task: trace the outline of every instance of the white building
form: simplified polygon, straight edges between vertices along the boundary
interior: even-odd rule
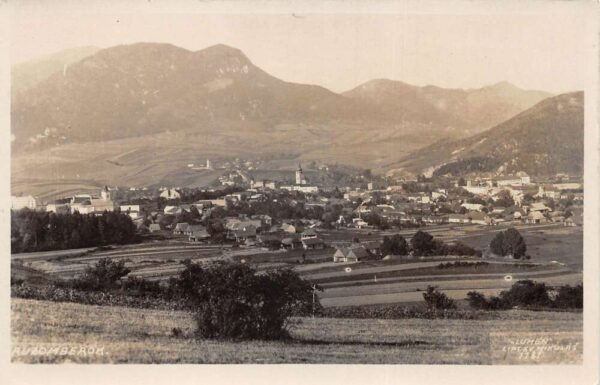
[[[292,191],[299,191],[305,193],[318,193],[320,189],[316,186],[297,185],[293,185],[291,186],[281,186],[282,191],[283,190]]]
[[[38,203],[36,199],[32,196],[30,195],[26,195],[28,196],[11,196],[11,210],[19,210],[24,208],[35,209],[37,208],[39,204]]]
[[[470,211],[481,211],[484,206],[485,205],[480,204],[470,203],[463,203],[461,206],[465,208]]]
[[[173,189],[167,189],[163,191],[162,191],[160,195],[160,197],[167,199],[179,199],[181,196],[179,192],[177,190]]]
[[[303,171],[300,164],[299,165],[299,166],[295,173],[295,181],[296,185],[303,185],[307,184],[307,181],[303,173]]]

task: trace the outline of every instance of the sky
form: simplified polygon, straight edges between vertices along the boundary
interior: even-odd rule
[[[386,78],[417,85],[435,85],[448,88],[476,88],[506,80],[522,88],[543,90],[555,93],[584,89],[584,59],[588,48],[585,36],[589,23],[585,8],[576,3],[523,8],[518,6],[499,8],[489,1],[485,7],[471,2],[426,8],[409,3],[385,3],[388,7],[369,9],[344,7],[339,3],[317,9],[306,1],[300,6],[283,8],[271,7],[260,13],[236,3],[236,7],[203,7],[197,2],[161,2],[143,1],[90,3],[64,1],[60,3],[26,0],[12,7],[10,48],[11,62],[16,63],[33,59],[65,49],[82,46],[96,46],[102,48],[138,42],[166,42],[191,50],[197,50],[220,43],[241,49],[253,63],[272,75],[287,81],[320,85],[337,92],[345,91],[371,79]]]

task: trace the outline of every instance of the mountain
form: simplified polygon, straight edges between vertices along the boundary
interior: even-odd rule
[[[103,184],[132,186],[159,185],[194,185],[205,182],[206,177],[190,171],[186,164],[226,158],[265,159],[278,167],[295,167],[300,160],[342,164],[379,170],[402,159],[410,153],[441,139],[449,140],[464,137],[466,132],[486,126],[498,119],[507,119],[520,111],[530,93],[505,84],[474,90],[446,90],[435,87],[419,87],[388,81],[374,82],[393,86],[380,87],[381,102],[373,102],[365,87],[340,95],[320,86],[291,83],[272,76],[253,64],[242,51],[220,44],[195,52],[167,44],[139,43],[103,49],[61,68],[33,86],[11,94],[12,186],[26,192],[35,185],[53,189],[60,185],[71,186]],[[401,103],[394,97],[401,89],[406,91]]]
[[[583,174],[584,102],[584,92],[575,92],[560,95],[546,99],[508,120],[486,131],[468,138],[451,142],[441,141],[419,150],[390,167],[397,171],[406,171],[414,173],[432,172],[437,175],[451,174],[460,175],[475,171],[479,172],[510,173],[521,171],[534,175],[550,175],[562,172],[577,174]]]
[[[380,108],[385,114],[393,116],[400,120],[428,120],[437,125],[444,125],[458,129],[463,133],[477,133],[496,125],[550,96],[548,92],[523,90],[507,82],[503,82],[493,85],[477,89],[446,89],[433,86],[418,87],[398,81],[383,79],[377,79],[365,83],[342,94],[348,97],[366,103],[374,108]]]
[[[80,47],[65,50],[33,60],[16,64],[11,68],[12,88],[13,94],[17,94],[33,87],[45,80],[53,74],[64,70],[70,65],[96,53],[100,48],[90,46]]]
[[[359,121],[376,117],[376,113],[351,100],[318,86],[288,83],[271,76],[252,64],[240,50],[221,45],[194,52],[166,44],[141,43],[102,50],[68,67],[66,71],[55,74],[35,87],[17,94],[13,100],[12,125],[16,148],[33,143],[48,142],[52,144],[110,140],[177,130],[191,129],[201,132],[206,125],[214,123],[251,121],[270,128],[281,122],[313,122],[339,120]]]

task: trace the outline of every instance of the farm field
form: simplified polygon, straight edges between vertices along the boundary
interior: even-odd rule
[[[561,224],[550,224],[528,225],[518,223],[513,225],[523,236],[527,244],[527,253],[532,257],[531,261],[545,263],[556,260],[580,271],[583,269],[583,227],[565,227]],[[437,239],[445,241],[460,241],[476,249],[485,249],[496,234],[507,229],[510,225],[506,224],[495,226],[471,225],[453,225],[446,224],[430,226],[419,229],[411,229],[396,231],[383,231],[368,229],[338,230],[322,231],[322,237],[329,243],[350,243],[354,237],[358,237],[361,241],[379,240],[386,235],[399,234],[408,239],[419,230],[427,231]]]
[[[256,341],[233,342],[192,339],[194,324],[191,314],[185,312],[106,307],[17,299],[12,299],[12,362],[39,363],[69,362],[86,363],[314,363],[407,364],[482,364],[581,363],[581,349],[569,352],[545,353],[534,361],[502,352],[509,339],[517,337],[552,336],[554,343],[560,346],[582,342],[582,313],[536,312],[517,310],[503,312],[494,320],[437,320],[415,319],[387,320],[364,319],[298,318],[292,319],[291,340],[270,342]],[[101,348],[101,354],[63,356],[24,354],[25,349],[37,346],[55,346],[90,346]],[[173,328],[179,328],[183,335],[175,337],[172,332]]]
[[[331,259],[335,249],[309,250],[268,251],[257,247],[233,248],[227,245],[211,245],[187,242],[181,238],[148,242],[105,249],[82,249],[34,253],[12,254],[14,278],[46,282],[56,279],[70,279],[84,272],[86,268],[104,257],[125,261],[131,275],[151,280],[163,280],[176,275],[183,269],[182,260],[187,259],[199,262],[226,260],[247,263],[257,270],[284,267],[292,267],[304,278],[321,285],[326,290],[320,294],[325,306],[350,306],[355,304],[408,303],[423,300],[420,291],[431,285],[438,286],[454,299],[463,300],[468,291],[480,289],[494,295],[512,284],[503,280],[507,274],[515,279],[531,279],[549,283],[556,282],[574,285],[581,282],[583,260],[581,228],[553,225],[518,225],[528,245],[528,252],[532,257],[525,266],[519,261],[500,259],[483,259],[489,265],[455,267],[444,269],[436,268],[440,263],[453,261],[476,262],[482,260],[475,258],[440,257],[424,259],[372,260],[355,263],[333,263]],[[438,239],[458,239],[476,248],[485,248],[494,235],[506,227],[500,226],[457,226],[441,225],[424,228]],[[319,235],[330,244],[349,241],[357,235],[361,241],[376,240],[393,233],[347,229],[343,230],[320,231]],[[407,239],[417,230],[400,231]],[[366,286],[370,292],[363,292]],[[301,263],[304,257],[307,263]]]

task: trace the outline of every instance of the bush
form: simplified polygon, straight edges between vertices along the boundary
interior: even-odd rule
[[[313,310],[313,289],[308,282],[303,280],[294,272],[288,269],[267,272],[260,275],[245,264],[221,263],[205,268],[188,262],[179,279],[179,286],[183,295],[189,302],[191,307],[195,310],[197,326],[196,335],[202,338],[231,339],[281,339],[288,336],[287,323],[290,316],[310,314]],[[314,311],[320,311],[321,307],[317,299]]]
[[[579,285],[572,287],[568,285],[560,287],[556,296],[553,302],[554,307],[558,308],[567,309],[583,309],[583,285],[579,283]]]
[[[441,292],[434,286],[428,285],[427,290],[423,295],[423,297],[427,305],[428,309],[435,310],[440,310],[455,309],[456,306],[453,300],[447,297],[447,295]]]
[[[549,306],[551,302],[546,285],[544,283],[540,283],[529,280],[522,280],[517,282],[507,291],[500,292],[500,297],[505,304],[510,307],[519,306]]]
[[[507,303],[500,298],[495,296],[491,296],[489,300],[482,294],[476,291],[471,291],[467,293],[467,299],[470,307],[475,309],[482,310],[500,310],[507,309],[508,307]]]
[[[508,309],[516,306],[534,308],[550,308],[579,309],[583,308],[583,286],[579,285],[574,287],[568,285],[559,287],[556,296],[553,301],[550,297],[548,288],[544,283],[540,283],[529,280],[523,280],[516,282],[508,291],[502,291],[498,297],[492,296],[488,299],[481,293],[474,291],[467,293],[467,299],[471,307],[475,309],[488,310],[497,310]]]
[[[128,274],[130,270],[124,266],[124,261],[115,262],[109,258],[102,258],[92,267],[87,268],[83,276],[77,279],[73,283],[74,287],[81,290],[104,291],[108,291],[114,289],[120,279]]]
[[[452,262],[442,263],[438,264],[437,268],[440,269],[445,269],[461,267],[475,267],[486,266],[490,264],[487,262],[474,262],[458,261],[456,262]]]

